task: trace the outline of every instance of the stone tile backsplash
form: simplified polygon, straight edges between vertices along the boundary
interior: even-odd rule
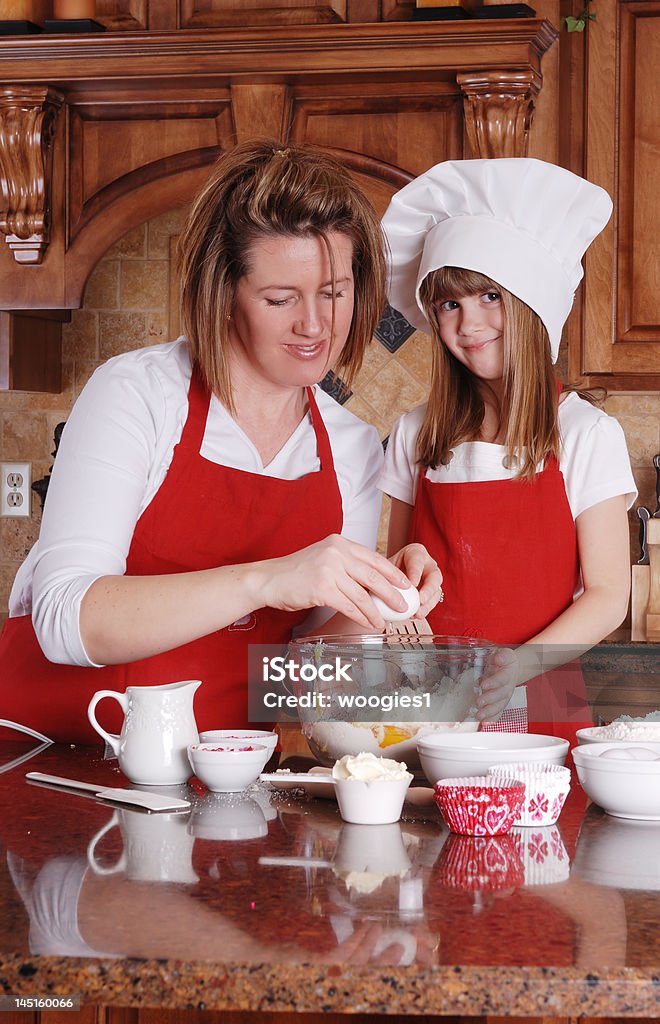
[[[186,209],[175,209],[132,230],[110,248],[87,282],[82,309],[73,311],[71,323],[63,325],[63,392],[58,395],[0,392],[0,449],[2,461],[31,461],[33,480],[45,476],[52,464],[53,434],[56,424],[67,418],[73,402],[95,368],[105,360],[124,351],[173,339],[179,329],[172,259],[175,239],[182,227]],[[376,427],[384,441],[398,415],[424,400],[431,361],[431,341],[425,334],[407,329],[390,311],[389,319],[367,353],[362,370],[353,383],[346,407]],[[660,449],[660,394],[616,394],[607,399],[606,410],[618,418],[625,432],[640,495],[636,503],[655,509],[655,473],[651,459]],[[9,591],[16,571],[38,534],[41,511],[38,497],[33,495],[31,519],[0,519],[0,621],[6,613]],[[631,512],[631,560],[638,560],[638,518]],[[386,543],[388,509],[385,501],[379,543],[383,550]]]

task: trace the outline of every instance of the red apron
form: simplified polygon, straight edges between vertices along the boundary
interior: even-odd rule
[[[579,571],[576,529],[558,462],[551,456],[544,469],[529,480],[514,479],[458,483],[431,483],[425,475],[420,478],[409,539],[426,545],[443,572],[444,601],[427,616],[430,624],[437,634],[482,637],[503,646],[519,646],[546,627],[571,605]],[[574,662],[527,682],[529,731],[565,736],[575,743],[575,729],[591,723],[580,665]]]
[[[234,469],[211,462],[200,455],[211,396],[196,369],[191,378],[188,416],[165,479],[137,522],[126,563],[126,575],[156,575],[192,571],[285,556],[342,529],[343,519],[342,503],[328,435],[311,389],[307,391],[321,469],[296,480],[284,480]],[[29,726],[60,742],[100,742],[100,738],[88,723],[86,710],[93,693],[101,689],[125,690],[127,685],[147,685],[186,679],[201,679],[203,684],[195,695],[194,712],[199,729],[247,726],[247,644],[286,644],[294,627],[305,619],[308,611],[287,612],[264,607],[225,628],[170,651],[131,663],[98,669],[51,664],[42,654],[29,615],[7,619],[0,641],[0,717]],[[100,709],[105,728],[116,733],[121,729],[121,711],[114,701],[105,701]],[[183,504],[179,496],[185,492],[188,499]]]

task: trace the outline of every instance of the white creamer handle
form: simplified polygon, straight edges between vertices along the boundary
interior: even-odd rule
[[[94,694],[88,706],[88,718],[92,726],[110,745],[117,756],[119,755],[119,747],[120,737],[117,735],[110,734],[103,729],[98,722],[95,715],[95,708],[99,701],[106,697],[115,699],[120,705],[126,715],[128,700],[127,694],[108,690],[101,690]]]
[[[90,840],[87,850],[87,860],[89,865],[95,874],[100,875],[111,875],[125,870],[127,861],[126,852],[124,849],[115,865],[107,868],[99,864],[95,857],[95,850],[102,837],[119,824],[118,816],[116,811],[107,824]]]

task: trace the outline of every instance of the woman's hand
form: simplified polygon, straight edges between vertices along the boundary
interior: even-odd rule
[[[438,602],[443,600],[442,582],[443,576],[436,562],[421,543],[412,543],[401,548],[395,555],[391,556],[391,561],[405,572],[411,584],[418,588],[420,595],[420,608],[413,618],[425,618]]]
[[[337,535],[332,535],[291,555],[253,564],[250,583],[256,602],[254,607],[268,606],[288,611],[316,607],[330,607],[371,631],[384,632],[385,622],[371,599],[370,594],[376,594],[390,607],[405,611],[405,601],[394,587],[408,588],[412,581],[394,564],[381,555],[364,546]]]
[[[480,681],[480,693],[476,701],[478,720],[485,722],[495,722],[499,717],[509,702],[515,688],[522,680],[520,659],[514,651],[508,648],[504,648],[497,651],[488,658],[483,676]]]

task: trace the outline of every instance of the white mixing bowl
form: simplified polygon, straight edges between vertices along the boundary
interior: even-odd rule
[[[573,759],[580,784],[590,798],[611,815],[618,817],[660,821],[660,760],[653,761],[609,759],[602,756],[607,750],[616,750],[619,754],[626,748],[620,743],[589,743],[573,749]],[[627,744],[633,748],[647,748],[660,756],[660,743],[646,742]]]
[[[568,741],[556,737],[533,734],[498,732],[483,732],[485,733],[444,735],[434,734],[421,737],[416,745],[423,772],[431,785],[444,778],[485,775],[490,767],[505,762],[530,763],[546,762],[563,766],[569,747]]]

